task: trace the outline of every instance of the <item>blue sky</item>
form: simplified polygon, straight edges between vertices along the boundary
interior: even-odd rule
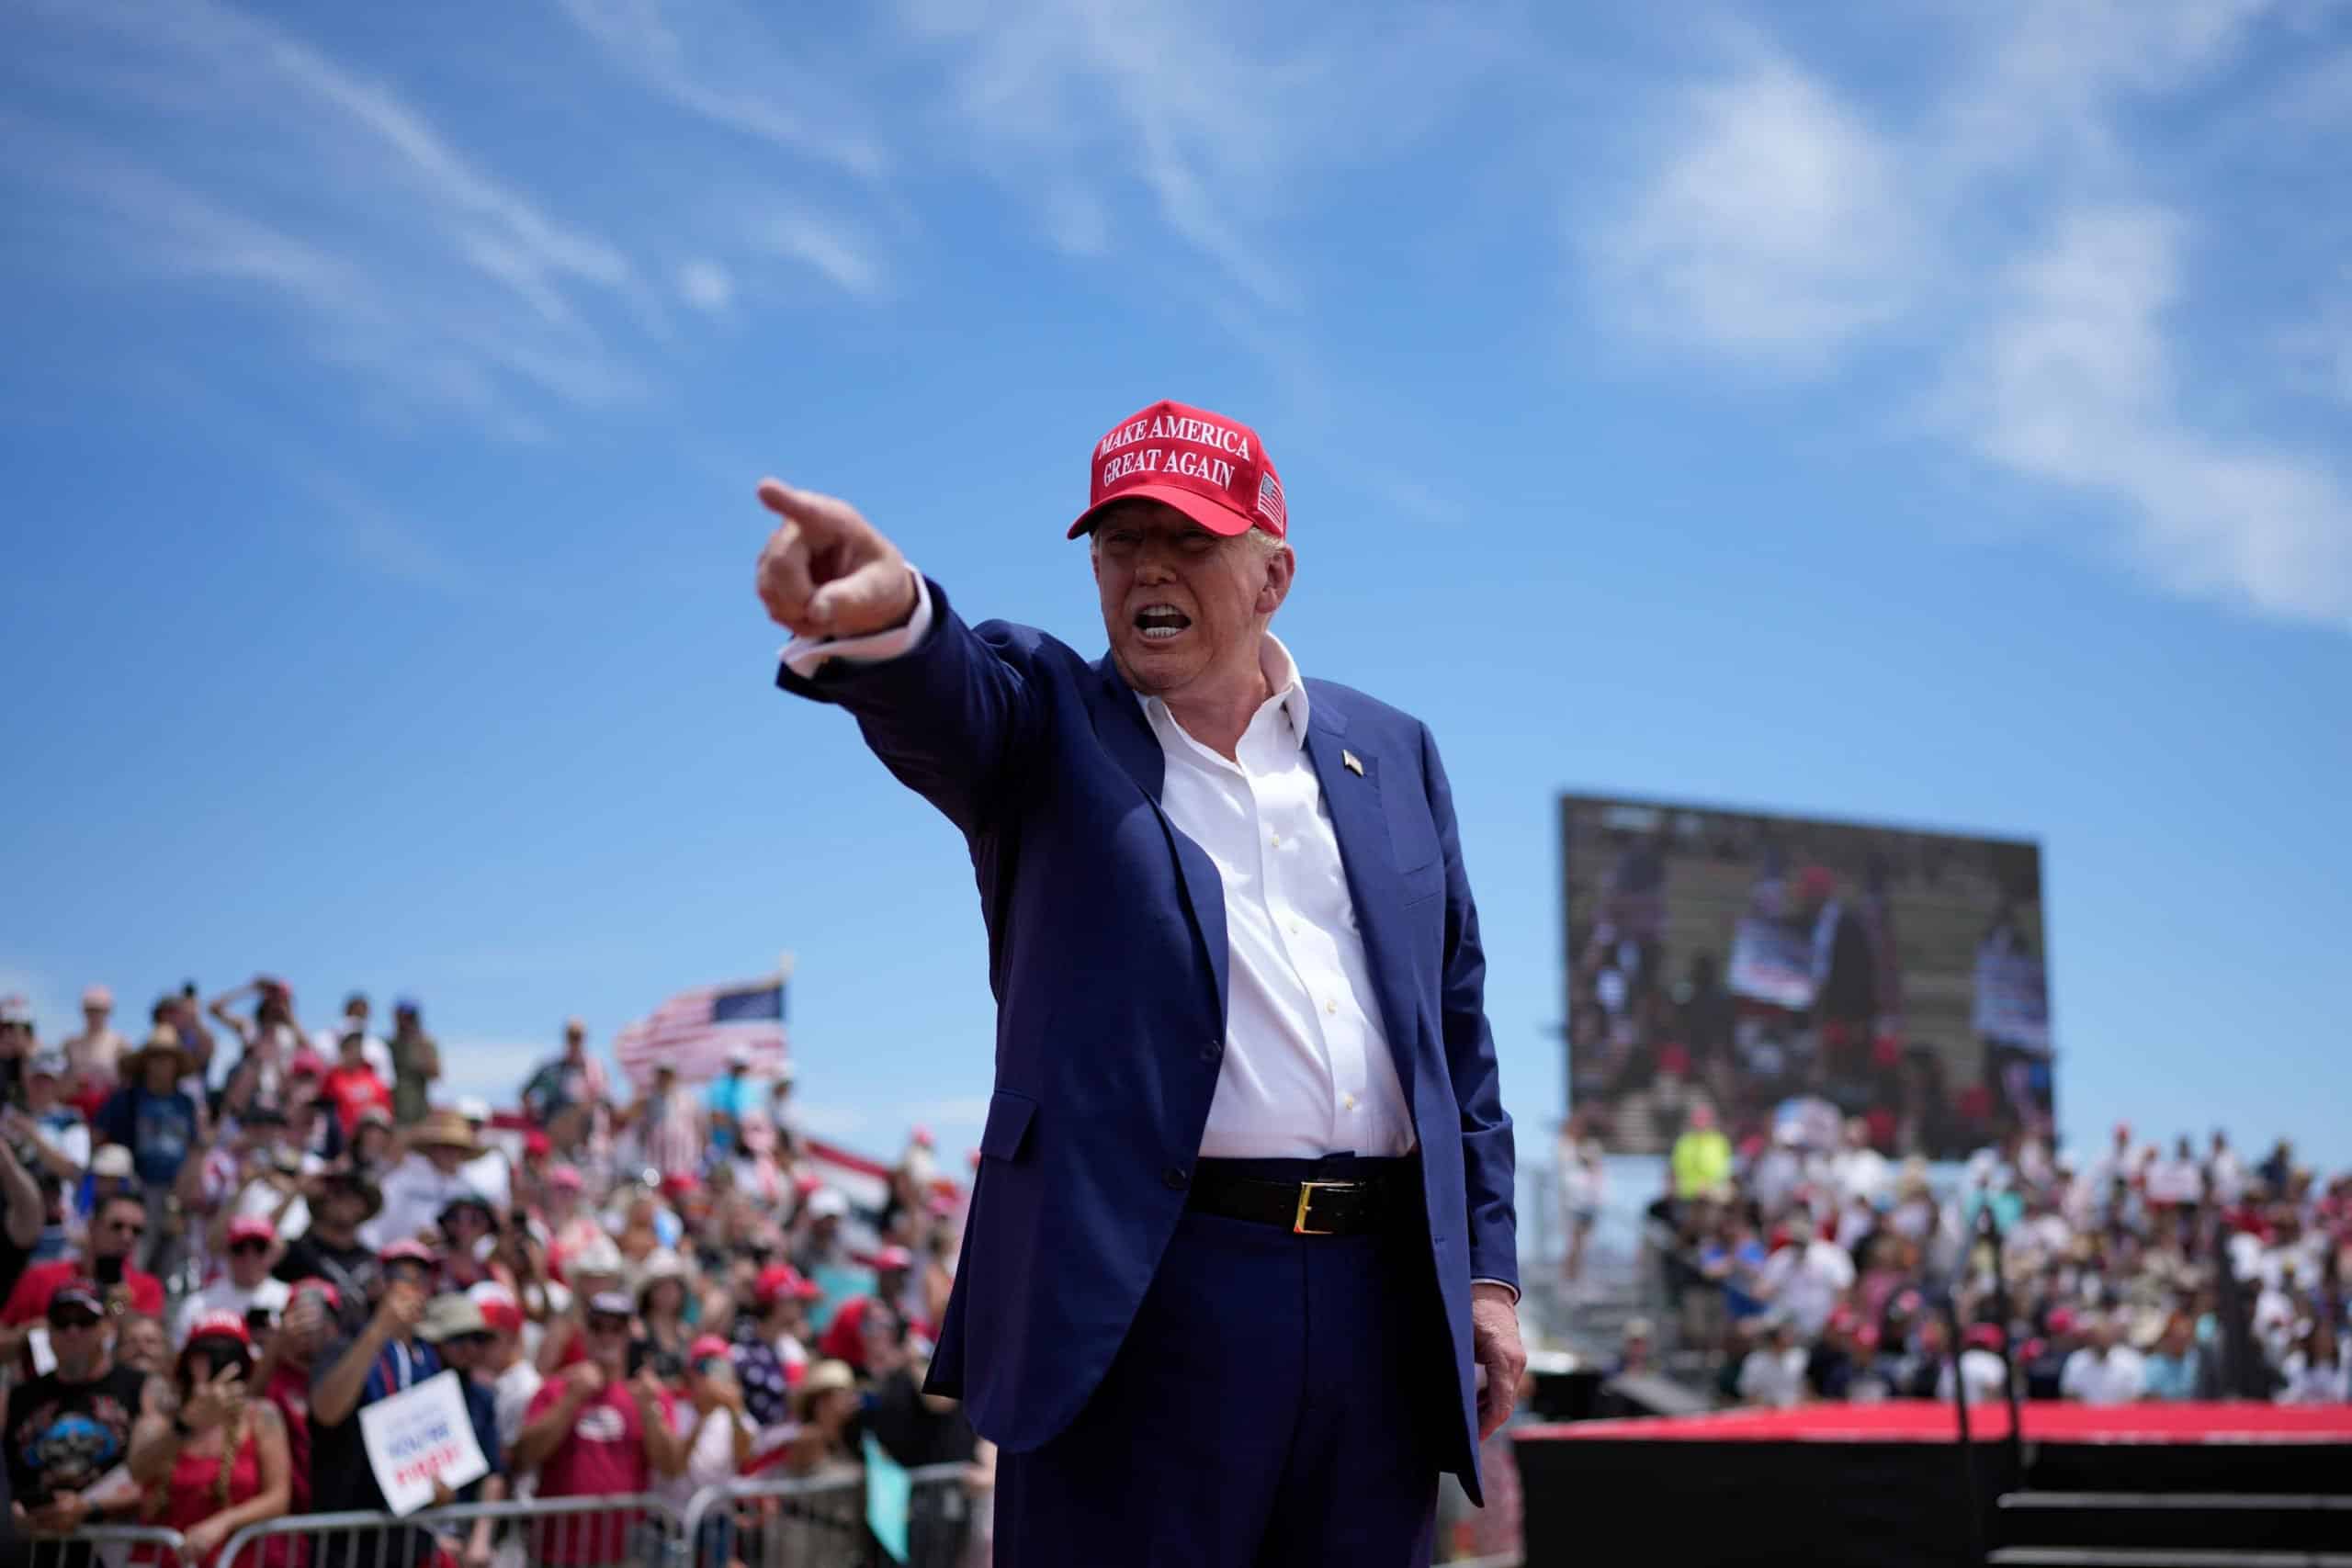
[[[2344,938],[2352,931],[2352,9],[2316,0],[1995,0],[1876,9],[1669,7],[1671,26],[1540,6],[1300,8],[921,0],[817,9],[611,0],[366,8],[18,2],[0,50],[0,279],[11,302],[0,402],[10,582],[0,987],[33,994],[51,1034],[92,978],[138,1003],[167,985],[285,972],[318,1017],[349,987],[420,994],[466,1088],[507,1089],[576,1010],[604,1037],[673,989],[798,957],[792,1021],[815,1124],[879,1148],[918,1117],[968,1147],[988,1088],[991,1025],[977,907],[959,842],[862,752],[847,722],[780,697],[751,580],[762,473],[851,497],[967,606],[1101,645],[1081,547],[1062,540],[1100,432],[1161,395],[1256,423],[1287,480],[1301,576],[1278,626],[1305,666],[1427,716],[1447,756],[1485,923],[1507,1101],[1540,1138],[1560,1107],[1557,790],[1611,790],[2039,837],[2045,845],[2063,1121],[2079,1141],[2120,1113],[2153,1134],[2222,1124],[2347,1160]]]

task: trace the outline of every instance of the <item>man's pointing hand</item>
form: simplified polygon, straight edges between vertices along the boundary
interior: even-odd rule
[[[916,605],[915,578],[896,547],[844,501],[790,488],[771,478],[758,485],[758,499],[781,520],[757,560],[756,589],[772,619],[799,636],[843,638],[879,633],[907,623]]]

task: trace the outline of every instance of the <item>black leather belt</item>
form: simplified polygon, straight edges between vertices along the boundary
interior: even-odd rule
[[[1211,1214],[1273,1225],[1304,1235],[1353,1235],[1386,1229],[1399,1212],[1404,1184],[1396,1174],[1381,1170],[1350,1172],[1345,1176],[1298,1181],[1276,1181],[1244,1176],[1220,1167],[1218,1160],[1202,1159],[1197,1165],[1189,1186],[1188,1207]]]

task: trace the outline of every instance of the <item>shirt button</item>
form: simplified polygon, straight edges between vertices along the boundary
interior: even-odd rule
[[[1279,834],[1274,834],[1271,836],[1272,845],[1276,848],[1280,848],[1281,840]]]
[[[1204,1043],[1200,1051],[1201,1059],[1206,1063],[1214,1063],[1220,1058],[1223,1049],[1222,1042],[1212,1040]]]
[[[1336,1000],[1327,1000],[1325,1004],[1326,1014],[1336,1014],[1337,1010]]]
[[[1294,935],[1300,934],[1302,929],[1299,921],[1294,919],[1289,924],[1288,929],[1290,933]]]
[[[1170,1166],[1162,1172],[1163,1185],[1171,1190],[1185,1190],[1189,1183],[1189,1174],[1182,1167]]]
[[[1357,1098],[1350,1093],[1343,1096],[1343,1103],[1346,1109],[1352,1110],[1357,1108],[1358,1102]]]

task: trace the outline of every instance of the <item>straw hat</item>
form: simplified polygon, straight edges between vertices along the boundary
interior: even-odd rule
[[[480,1156],[482,1148],[470,1125],[458,1111],[445,1108],[432,1111],[411,1130],[408,1142],[414,1148],[447,1147],[460,1150],[469,1157]]]
[[[793,1391],[794,1410],[797,1418],[806,1421],[817,1399],[829,1392],[854,1390],[856,1381],[855,1373],[846,1362],[834,1359],[824,1359],[811,1364],[799,1386]]]
[[[180,1041],[176,1029],[173,1025],[158,1023],[144,1044],[122,1058],[119,1074],[125,1081],[135,1081],[143,1076],[150,1058],[158,1053],[170,1053],[175,1061],[175,1079],[186,1077],[195,1071],[195,1058]]]
[[[384,1201],[380,1188],[375,1180],[364,1171],[349,1168],[334,1168],[321,1174],[322,1193],[340,1189],[359,1197],[365,1205],[363,1220],[371,1219],[382,1211]]]
[[[640,1313],[653,1286],[664,1280],[676,1280],[691,1298],[691,1288],[686,1267],[679,1253],[665,1247],[659,1247],[648,1254],[638,1275],[634,1293]]]

